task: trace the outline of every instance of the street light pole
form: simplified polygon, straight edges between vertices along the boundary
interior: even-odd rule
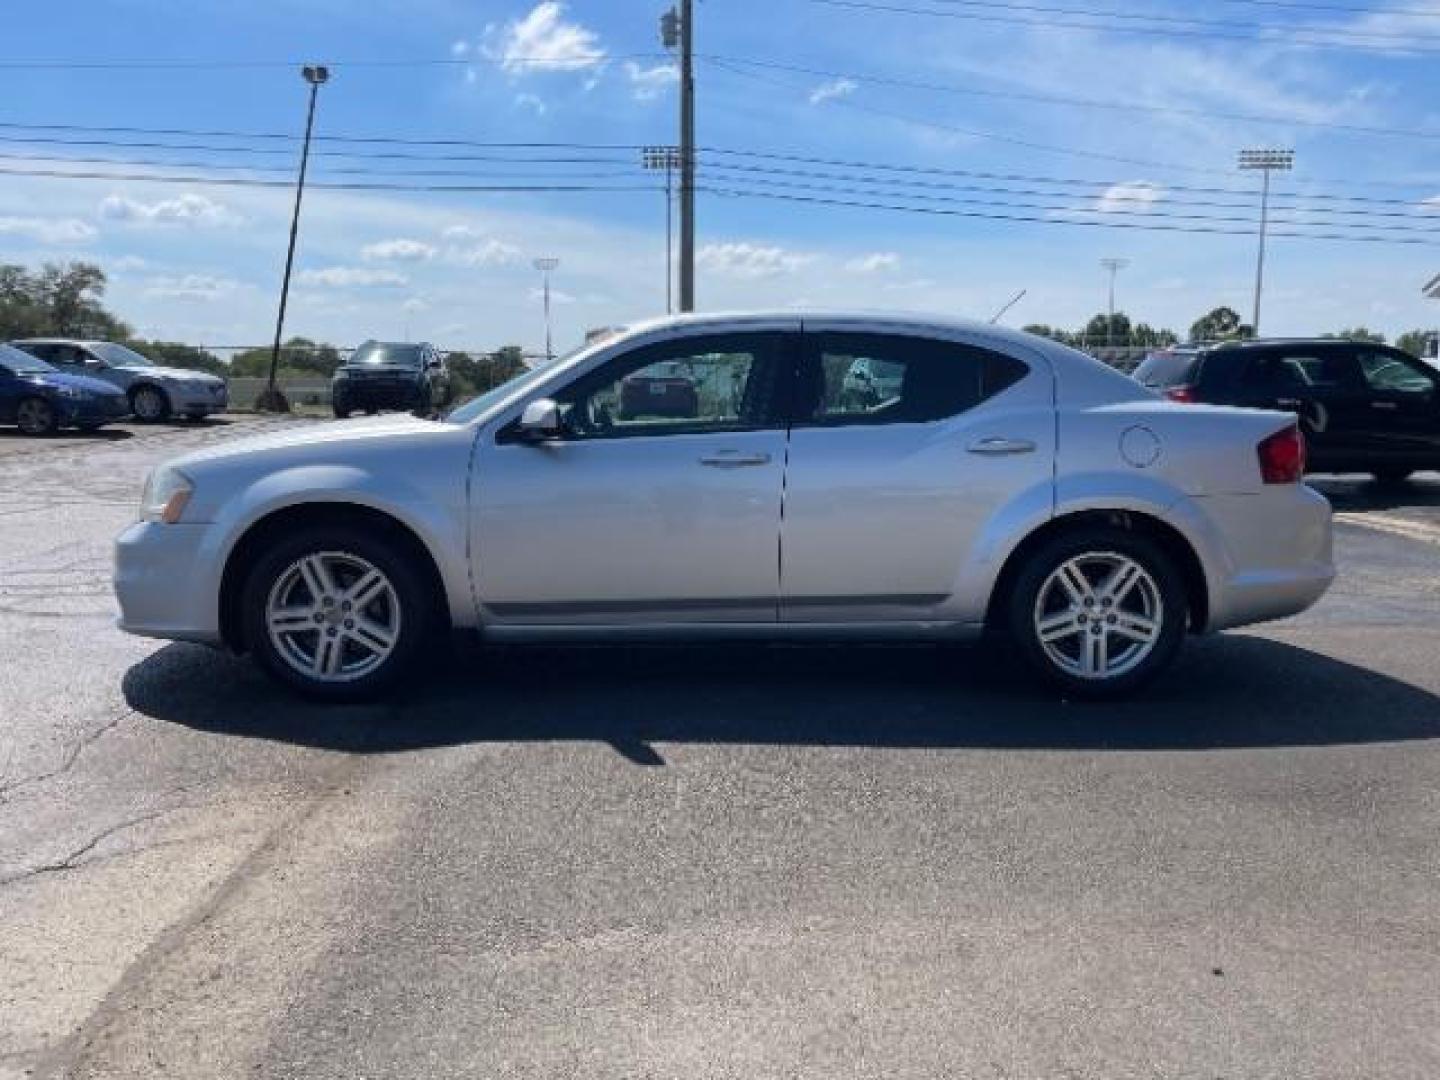
[[[552,257],[541,257],[533,260],[533,266],[543,274],[543,305],[545,325],[545,354],[547,363],[554,360],[552,342],[550,290],[550,274],[559,264],[560,259]]]
[[[1293,168],[1294,150],[1248,149],[1239,151],[1238,166],[1243,171],[1262,171],[1262,193],[1252,323],[1252,334],[1258,338],[1260,331],[1261,301],[1263,283],[1270,177],[1271,171],[1288,171]]]
[[[289,404],[276,384],[282,336],[298,230],[298,224],[303,196],[318,90],[321,85],[328,81],[329,73],[325,66],[306,66],[302,69],[302,76],[309,85],[310,89],[306,124],[284,272],[275,333],[266,387],[257,403],[258,408],[266,411],[289,412]]]
[[[695,252],[694,187],[695,161],[693,43],[693,0],[679,0],[678,12],[673,6],[661,16],[661,40],[667,49],[678,48],[680,55],[680,141],[679,145],[680,189],[680,226],[679,307],[682,312],[694,311],[694,264]]]
[[[1117,272],[1129,265],[1129,259],[1108,257],[1100,259],[1100,265],[1109,271],[1108,311],[1106,329],[1106,342],[1107,346],[1113,345],[1115,308],[1115,287]]]

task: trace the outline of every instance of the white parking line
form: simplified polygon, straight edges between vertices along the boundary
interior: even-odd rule
[[[1425,523],[1387,516],[1371,512],[1338,512],[1334,514],[1336,522],[1388,533],[1409,539],[1432,544],[1440,545],[1440,525]]]

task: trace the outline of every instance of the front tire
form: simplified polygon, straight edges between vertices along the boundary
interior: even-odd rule
[[[267,674],[302,694],[325,702],[369,701],[401,685],[420,660],[437,629],[436,598],[412,551],[389,538],[339,526],[311,528],[278,541],[257,560],[246,582],[242,612],[246,642]]]
[[[137,420],[143,423],[157,423],[165,421],[171,414],[172,408],[170,400],[164,391],[155,386],[142,386],[131,392],[130,397],[131,409]]]
[[[28,397],[19,402],[17,406],[16,419],[17,425],[21,432],[28,436],[47,436],[52,434],[59,428],[59,417],[53,406],[41,397]]]
[[[1031,668],[1067,696],[1099,700],[1124,695],[1147,683],[1172,663],[1182,642],[1188,622],[1187,596],[1179,571],[1163,549],[1145,536],[1118,529],[1088,528],[1060,534],[1029,555],[1009,597],[1008,620],[1011,633]]]

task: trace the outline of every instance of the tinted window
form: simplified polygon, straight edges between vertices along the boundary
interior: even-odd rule
[[[1435,385],[1433,378],[1419,367],[1393,353],[1360,351],[1358,355],[1360,372],[1370,390],[1397,393],[1424,394],[1431,392]]]
[[[347,362],[352,365],[374,365],[385,364],[417,367],[421,365],[424,354],[423,346],[416,344],[389,344],[374,342],[367,342],[358,347]]]
[[[55,371],[49,364],[35,356],[18,348],[6,345],[0,345],[0,366],[13,373],[30,372],[50,372]]]
[[[606,438],[746,430],[777,425],[775,404],[781,337],[773,334],[736,334],[686,338],[638,348],[612,360],[555,395],[568,436],[574,438]]]
[[[1249,362],[1245,365],[1240,380],[1241,387],[1252,390],[1278,392],[1306,390],[1312,386],[1311,371],[1323,371],[1323,363],[1313,358],[1308,366],[1299,358],[1287,356],[1261,354],[1248,357]]]
[[[122,345],[106,342],[99,342],[91,346],[92,350],[110,365],[118,367],[147,367],[154,366],[151,360],[143,355]]]
[[[796,421],[803,424],[840,425],[930,422],[957,415],[1022,379],[1029,371],[1022,362],[986,349],[916,337],[865,334],[821,333],[806,335],[806,354],[797,390]]]
[[[1144,385],[1160,389],[1192,382],[1192,373],[1199,355],[1192,352],[1167,351],[1150,352],[1133,373],[1133,377]]]
[[[1354,362],[1351,354],[1337,350],[1307,352],[1287,349],[1284,353],[1275,355],[1275,361],[1311,388],[1322,390],[1331,389],[1353,388],[1355,384]]]

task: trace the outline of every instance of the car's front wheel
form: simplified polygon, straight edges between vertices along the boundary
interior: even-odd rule
[[[1147,537],[1123,530],[1098,528],[1062,533],[1032,552],[1016,579],[1009,601],[1009,628],[1030,665],[1064,693],[1077,697],[1100,698],[1128,693],[1156,676],[1175,659],[1189,620],[1184,584],[1170,556]]]
[[[167,395],[160,388],[152,386],[143,386],[131,392],[130,399],[132,412],[139,421],[146,423],[154,423],[167,420],[171,413],[171,404]]]
[[[396,541],[345,527],[309,529],[277,542],[258,559],[248,576],[243,611],[246,642],[263,668],[280,681],[309,696],[330,701],[367,701],[398,686],[417,664],[436,628],[435,597],[413,553]]]

